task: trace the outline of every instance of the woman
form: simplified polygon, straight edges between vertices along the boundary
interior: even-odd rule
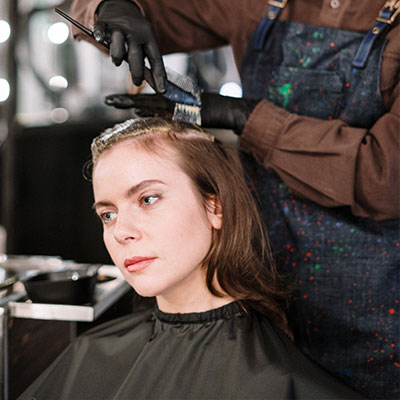
[[[284,332],[288,332],[284,309],[286,302],[285,292],[278,280],[254,201],[243,179],[241,167],[234,150],[222,146],[197,127],[159,119],[128,120],[105,132],[92,142],[94,209],[103,223],[105,244],[113,260],[131,286],[141,295],[156,298],[157,308],[129,315],[96,328],[78,338],[22,396],[22,398],[51,399],[227,399],[280,399],[295,398],[336,399],[361,397],[321,370],[298,351]]]

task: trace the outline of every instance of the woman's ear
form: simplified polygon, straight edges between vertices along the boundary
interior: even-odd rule
[[[214,229],[221,229],[222,225],[222,209],[220,199],[215,195],[209,195],[209,196],[206,202],[206,209],[208,218],[211,224]]]

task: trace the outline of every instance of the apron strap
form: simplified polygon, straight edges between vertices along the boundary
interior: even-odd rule
[[[368,32],[364,38],[352,63],[352,66],[355,68],[363,69],[365,66],[373,46],[376,40],[381,37],[384,32],[388,26],[393,23],[396,18],[400,12],[400,0],[390,0],[385,2],[385,4],[381,10],[380,9],[379,15],[376,19],[376,23]]]
[[[269,8],[266,15],[263,18],[258,25],[256,29],[253,44],[253,48],[258,51],[262,50],[265,40],[276,19],[278,18],[282,10],[286,5],[288,0],[269,0],[270,7]]]

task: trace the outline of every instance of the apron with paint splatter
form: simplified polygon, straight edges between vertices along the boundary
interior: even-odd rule
[[[398,256],[399,220],[376,221],[354,217],[348,208],[324,208],[313,202],[302,199],[293,194],[277,175],[259,165],[249,156],[242,154],[245,169],[253,183],[260,201],[265,221],[278,262],[286,273],[293,273],[295,280],[291,319],[293,323],[296,343],[310,357],[330,372],[372,398],[397,398],[399,394],[399,260]],[[264,98],[293,113],[324,119],[341,119],[354,127],[369,128],[385,111],[379,90],[380,64],[385,44],[384,40],[370,51],[365,69],[353,69],[352,62],[365,34],[283,21],[276,21],[262,46],[256,45],[257,34],[263,27],[259,25],[249,44],[241,73],[245,98]]]

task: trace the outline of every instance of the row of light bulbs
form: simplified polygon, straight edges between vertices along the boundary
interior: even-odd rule
[[[47,36],[50,42],[56,44],[62,44],[68,39],[69,35],[69,29],[68,25],[63,22],[58,22],[53,24],[48,28],[47,32]],[[49,81],[49,86],[55,89],[64,89],[68,87],[68,82],[66,78],[62,76],[58,75],[50,78]],[[0,44],[7,42],[11,34],[11,28],[9,23],[4,20],[0,20]],[[7,100],[10,94],[10,85],[7,79],[0,77],[0,102],[3,102]]]

